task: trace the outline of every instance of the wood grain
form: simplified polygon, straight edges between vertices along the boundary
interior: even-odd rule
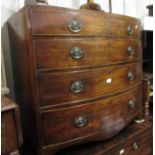
[[[31,16],[32,28],[32,34],[37,35],[53,35],[58,36],[56,35],[71,36],[84,36],[82,35],[91,36],[95,36],[93,35],[100,36],[105,36],[107,35],[106,26],[107,28],[106,16],[102,13],[93,12],[77,11],[66,11],[64,14],[65,9],[59,9],[55,7],[52,8],[54,9],[46,8],[33,8]],[[72,33],[69,29],[69,25],[73,19],[74,19],[78,20],[80,24],[81,30],[79,33]],[[95,18],[95,23],[94,21]]]
[[[111,155],[120,154],[120,150],[124,150],[124,154],[129,155],[140,155],[138,154],[152,155],[152,131],[152,124],[150,120],[138,125],[134,123],[131,124],[124,130],[118,135],[111,139],[107,141],[102,141],[98,142],[88,143],[80,145],[74,146],[58,152],[56,155],[85,155],[89,154],[94,155]],[[138,147],[138,148],[136,151],[133,147],[134,142],[135,143],[137,143]]]
[[[103,96],[112,95],[117,92],[117,93],[131,88],[140,83],[141,83],[141,64],[139,63],[134,63],[132,64],[122,65],[114,67],[107,67],[99,69],[84,70],[76,71],[60,72],[40,73],[38,76],[38,83],[40,95],[40,105],[43,106],[49,106],[60,104],[71,104],[79,102],[85,100],[89,100],[95,98],[97,98]],[[71,91],[71,86],[74,81],[82,81],[83,85],[83,90],[79,93],[75,93]],[[129,79],[128,81],[128,73],[131,71],[134,75],[134,79],[130,81]],[[108,83],[107,79],[110,79],[111,83]]]
[[[141,60],[141,54],[140,49],[141,43],[136,40],[119,40],[121,39],[116,40],[101,38],[74,38],[68,39],[70,38],[64,39],[57,38],[55,39],[43,39],[35,40],[34,43],[37,67],[39,69],[55,69],[70,68],[89,67],[105,65],[113,64],[118,63],[132,62],[133,61]],[[83,51],[83,55],[84,56],[79,59],[75,60],[77,59],[72,58],[70,53],[71,51],[74,47],[78,47],[82,49]],[[134,51],[131,55],[129,53],[127,48],[132,47]]]
[[[106,138],[110,137],[115,133],[119,131],[122,127],[126,126],[126,123],[132,120],[133,117],[135,116],[136,112],[140,110],[141,106],[141,86],[138,87],[126,93],[121,94],[114,97],[103,100],[100,100],[92,102],[88,102],[88,103],[84,105],[80,105],[72,107],[49,111],[48,110],[41,114],[44,139],[44,145],[52,145],[56,144],[59,145],[62,143],[68,143],[71,141],[76,141],[77,139],[81,139],[81,142],[83,138],[98,134],[102,135],[102,140]],[[77,127],[75,123],[75,119],[79,117],[81,117],[80,116],[85,118],[89,121],[88,122],[84,127]],[[136,104],[134,108],[130,108],[128,104],[131,99],[135,100],[135,104]],[[70,131],[69,133],[68,135],[68,131]]]
[[[112,15],[110,16],[109,25],[109,35],[112,37],[117,37],[132,38],[141,38],[141,34],[140,29],[141,31],[140,22],[140,21],[134,19],[134,18],[132,19],[131,17],[127,17],[127,18],[122,16]],[[131,35],[129,35],[127,29],[128,29],[128,25],[129,27],[130,25],[133,30],[133,34]]]

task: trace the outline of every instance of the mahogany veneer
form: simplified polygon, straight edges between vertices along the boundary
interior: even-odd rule
[[[40,98],[40,102],[41,106],[54,105],[61,104],[73,104],[78,102],[92,99],[102,97],[109,95],[113,95],[114,94],[130,88],[132,88],[141,83],[141,63],[131,63],[133,64],[121,65],[113,67],[109,66],[109,67],[93,69],[76,71],[70,71],[46,73],[40,73],[38,76],[39,90]],[[74,93],[70,90],[71,85],[75,82],[73,81],[82,81],[83,85],[83,89],[80,94],[79,92],[78,94]],[[134,74],[134,80],[130,80],[128,79],[128,75],[130,72]],[[107,79],[111,79],[111,83],[107,83]]]
[[[99,100],[81,105],[67,108],[64,108],[56,110],[48,110],[42,113],[42,124],[44,136],[44,141],[45,145],[52,144],[56,144],[62,142],[66,143],[67,142],[71,141],[73,139],[77,139],[87,137],[92,137],[98,134],[102,137],[98,137],[99,139],[103,139],[107,137],[111,137],[117,132],[118,128],[121,128],[126,125],[137,112],[141,106],[141,95],[140,93],[141,87],[137,87],[137,88],[129,91],[120,95],[117,95],[113,97],[103,100]],[[75,125],[74,120],[79,117],[87,118],[87,122],[88,121],[86,126],[80,129]],[[134,98],[136,104],[134,108],[132,108],[128,105],[128,101],[132,99]],[[54,134],[58,132],[60,134]],[[64,122],[65,123],[60,123],[60,122]],[[69,133],[68,135],[68,131],[70,131]],[[53,126],[54,123],[54,128]]]
[[[111,139],[105,141],[82,144],[83,145],[76,145],[78,146],[68,148],[57,153],[56,155],[102,155],[141,155],[153,155],[153,138],[152,140],[153,135],[152,126],[152,122],[149,120],[147,120],[147,121],[141,124],[131,124],[126,128],[118,135]]]
[[[41,39],[35,40],[34,44],[35,52],[37,67],[39,69],[61,69],[68,68],[89,67],[102,66],[106,66],[110,64],[129,62],[136,61],[141,59],[141,46],[140,41],[131,39],[128,40],[120,39],[115,40],[96,37],[92,38],[67,38],[63,39],[59,38],[55,39],[45,39],[47,40]],[[71,56],[69,52],[70,51],[75,47],[80,47],[83,51],[84,52],[83,57],[79,60],[75,61]],[[131,45],[134,49],[133,53],[131,55],[128,51],[128,47],[130,47]]]
[[[105,140],[115,135],[127,125],[142,109],[141,85],[142,81],[142,77],[140,29],[140,23],[137,19],[120,15],[106,14],[102,12],[76,10],[47,6],[28,5],[10,19],[8,25],[9,29],[13,63],[16,94],[16,99],[22,110],[22,118],[25,141],[29,141],[36,146],[36,154],[41,155],[51,155],[63,148],[75,144],[88,141]]]

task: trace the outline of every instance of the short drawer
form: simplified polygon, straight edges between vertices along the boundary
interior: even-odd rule
[[[104,139],[112,136],[119,132],[123,128],[129,123],[140,109],[142,104],[141,97],[141,86],[140,86],[127,92],[104,100],[100,100],[86,103],[88,104],[71,107],[61,109],[45,111],[41,113],[41,120],[43,132],[44,145],[59,145],[75,141],[77,140],[82,141],[86,138],[93,140],[93,137],[97,137],[100,139]]]
[[[38,75],[38,84],[40,96],[40,104],[41,106],[69,104],[75,104],[75,103],[87,100],[105,96],[114,94],[115,93],[126,90],[133,87],[138,84],[141,83],[141,62],[139,63],[135,63],[124,65],[120,65],[118,66],[93,69],[88,70],[72,71],[52,72],[46,73],[48,72],[40,72]]]
[[[140,22],[136,19],[129,17],[122,16],[112,15],[111,17],[110,15],[109,24],[109,35],[112,37],[123,37],[127,38],[125,37],[134,38],[140,38],[141,36],[141,31]]]
[[[107,35],[106,21],[106,17],[104,13],[98,12],[86,11],[82,11],[53,7],[41,7],[37,8],[33,7],[31,13],[32,33],[32,34],[37,35],[44,35],[63,36],[97,36],[95,35],[103,36]],[[94,21],[95,18],[95,23]]]
[[[36,40],[34,41],[34,45],[37,67],[39,69],[54,69],[71,68],[88,67],[112,64],[135,61],[141,59],[141,46],[139,41],[135,40],[115,40],[99,38],[82,39],[78,38],[74,38],[70,39],[56,39]]]

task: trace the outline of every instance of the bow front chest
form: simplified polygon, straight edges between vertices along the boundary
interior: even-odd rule
[[[104,140],[112,137],[129,124],[133,119],[142,109],[142,97],[141,88],[142,76],[140,23],[137,19],[125,16],[111,14],[107,14],[102,12],[76,10],[47,6],[34,6],[29,5],[24,7],[21,11],[14,15],[9,21],[8,25],[11,45],[16,95],[16,99],[20,106],[21,110],[24,138],[36,146],[36,154],[43,155],[50,155],[58,150],[71,145],[89,141]]]

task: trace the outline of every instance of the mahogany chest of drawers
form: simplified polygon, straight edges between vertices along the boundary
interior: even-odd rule
[[[65,147],[75,144],[88,141],[105,140],[115,135],[127,125],[142,109],[141,83],[142,79],[140,22],[137,19],[120,15],[106,14],[102,12],[74,10],[56,7],[29,5],[25,7],[13,17],[9,21],[8,27],[9,29],[12,52],[12,57],[14,68],[14,74],[16,94],[16,99],[23,111],[22,116],[23,126],[25,139],[29,139],[36,146],[37,154],[46,155],[50,155],[56,151]]]
[[[1,105],[1,154],[4,155],[20,155],[19,151],[19,147],[21,146],[23,139],[22,135],[20,122],[19,111],[18,107],[13,101],[8,98],[4,96],[2,96]]]

